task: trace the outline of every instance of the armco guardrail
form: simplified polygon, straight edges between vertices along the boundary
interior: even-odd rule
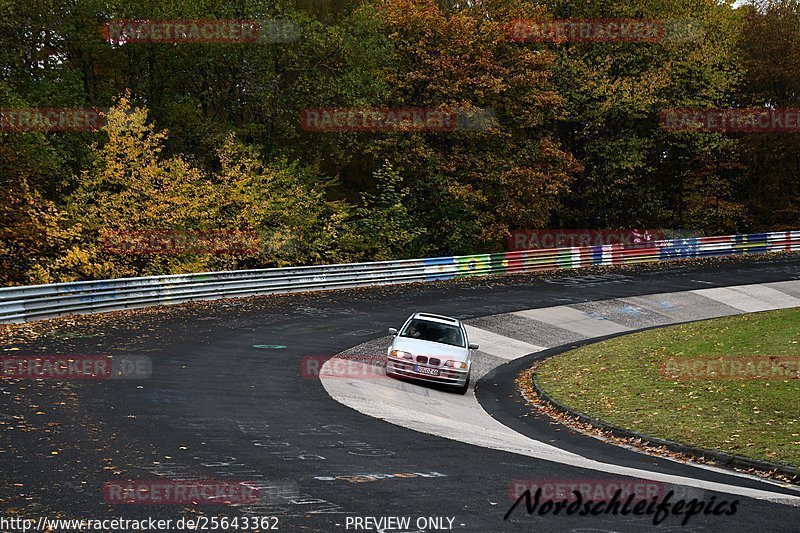
[[[0,288],[0,323],[17,323],[66,315],[91,313],[194,301],[246,296],[440,280],[493,274],[531,272],[556,269],[571,269],[601,265],[620,265],[701,257],[800,251],[800,230],[754,234],[677,239],[649,242],[633,246],[612,245],[519,251],[503,253],[379,262],[173,275],[31,286]]]

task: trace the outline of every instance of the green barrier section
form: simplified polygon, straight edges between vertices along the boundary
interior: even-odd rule
[[[488,275],[491,265],[491,258],[490,254],[481,254],[479,255],[456,257],[457,277],[478,276],[483,276]]]

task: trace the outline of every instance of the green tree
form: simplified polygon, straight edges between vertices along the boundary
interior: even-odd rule
[[[365,260],[386,260],[419,257],[425,254],[425,237],[427,232],[409,210],[411,191],[403,185],[402,176],[387,162],[375,172],[378,194],[362,194],[362,205],[357,208],[350,223],[352,231],[347,239],[342,243],[344,247],[356,250],[357,258]]]
[[[318,180],[316,175],[308,168],[279,159],[266,166],[256,147],[243,145],[231,136],[218,152],[221,169],[214,177],[214,181],[203,208],[208,217],[220,225],[259,232],[263,241],[260,255],[248,257],[241,265],[253,267],[267,264],[292,265],[330,263],[348,259],[341,251],[340,240],[346,232],[345,222],[349,215],[349,208],[344,202],[329,200],[326,193],[330,183]]]

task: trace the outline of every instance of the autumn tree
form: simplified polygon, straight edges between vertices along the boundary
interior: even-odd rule
[[[428,229],[432,248],[455,253],[501,248],[510,227],[539,227],[547,223],[558,206],[557,198],[567,190],[571,175],[578,167],[552,136],[552,121],[559,116],[563,101],[552,82],[555,55],[551,52],[533,50],[510,41],[507,21],[537,12],[521,8],[516,2],[498,0],[476,3],[467,3],[444,12],[434,0],[385,0],[378,5],[382,31],[391,39],[395,61],[383,71],[391,91],[386,104],[397,107],[408,106],[447,109],[466,117],[484,112],[494,119],[476,126],[444,133],[414,132],[376,137],[370,150],[381,158],[390,160],[414,193],[412,207]]]
[[[742,107],[761,108],[800,108],[800,63],[796,60],[800,53],[800,3],[796,0],[760,1],[747,3],[739,9],[743,19],[743,27],[738,44],[746,74],[740,85],[737,95],[737,104]],[[747,199],[754,217],[764,229],[800,228],[800,137],[792,133],[759,133],[739,135],[743,149],[741,159],[744,175],[740,183],[741,196]]]
[[[203,271],[276,265],[318,263],[336,256],[339,227],[348,215],[341,202],[329,201],[311,172],[279,160],[266,165],[257,149],[243,144],[230,135],[218,149],[219,172],[205,173],[178,155],[166,155],[163,150],[169,134],[149,121],[146,108],[135,107],[126,95],[108,114],[107,141],[97,147],[97,158],[91,168],[82,174],[78,188],[69,201],[71,223],[81,231],[79,237],[54,264],[53,270],[63,279]],[[193,232],[239,231],[259,234],[257,245],[239,252],[217,253],[212,250],[173,254],[119,254],[107,242],[127,232],[157,232],[163,230]]]
[[[742,209],[731,187],[721,186],[736,177],[736,142],[723,134],[667,133],[658,125],[661,111],[672,108],[729,107],[737,80],[742,77],[735,50],[737,19],[730,7],[713,0],[652,0],[593,3],[577,0],[554,0],[548,3],[551,18],[605,19],[619,18],[656,20],[661,26],[664,36],[655,42],[569,42],[553,44],[530,44],[533,48],[551,50],[558,55],[557,80],[558,92],[566,101],[566,116],[558,123],[558,139],[585,167],[565,201],[567,205],[558,222],[567,227],[687,227],[718,231],[735,231],[742,221]],[[706,219],[702,214],[723,205],[723,211]]]

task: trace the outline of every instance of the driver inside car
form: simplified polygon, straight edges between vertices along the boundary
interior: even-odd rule
[[[420,326],[416,325],[412,325],[409,329],[407,335],[408,337],[415,338],[420,338],[422,333],[421,328]]]
[[[456,330],[451,328],[447,328],[444,339],[444,342],[451,345],[459,345],[457,337]]]

